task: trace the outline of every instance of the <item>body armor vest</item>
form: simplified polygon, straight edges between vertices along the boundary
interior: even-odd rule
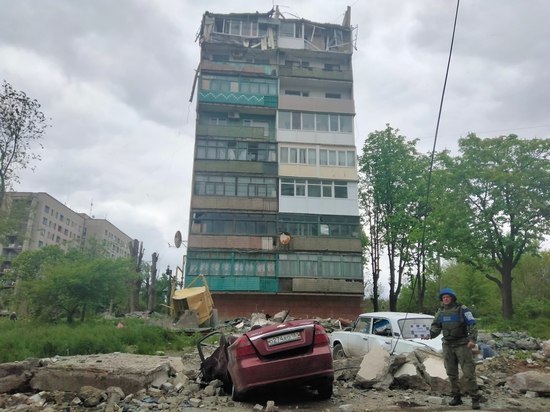
[[[443,340],[447,342],[454,342],[462,339],[466,339],[468,335],[466,322],[465,324],[462,308],[462,305],[458,304],[448,309],[441,309],[439,319],[441,323],[442,327]]]

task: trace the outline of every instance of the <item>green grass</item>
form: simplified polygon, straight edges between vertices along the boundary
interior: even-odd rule
[[[169,330],[158,326],[152,326],[139,319],[124,319],[125,327],[120,329],[115,326],[119,321],[95,320],[69,325],[64,323],[56,324],[46,324],[35,321],[18,320],[14,322],[0,317],[0,363],[24,360],[28,358],[52,357],[56,355],[67,356],[103,353],[122,352],[141,354],[154,354],[159,351],[170,352],[178,352],[194,346],[200,336],[195,335],[190,336],[181,332]]]
[[[504,320],[499,316],[491,317],[487,316],[478,320],[478,325],[480,329],[492,332],[508,332],[513,331],[524,332],[533,337],[542,340],[550,339],[550,318],[545,317],[541,317],[530,319],[515,317],[511,321]]]

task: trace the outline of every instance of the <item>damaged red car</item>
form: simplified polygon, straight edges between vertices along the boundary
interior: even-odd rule
[[[248,392],[261,387],[306,385],[317,391],[319,399],[327,399],[332,397],[334,372],[328,336],[324,328],[314,320],[293,320],[279,324],[275,324],[253,329],[240,336],[221,336],[219,346],[209,359],[203,357],[200,341],[198,347],[202,362],[201,367],[203,379],[222,379],[225,390],[231,393],[232,399],[236,401],[243,400]]]

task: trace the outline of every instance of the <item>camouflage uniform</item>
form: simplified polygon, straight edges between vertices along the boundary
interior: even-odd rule
[[[451,385],[451,395],[460,402],[461,391],[460,389],[458,365],[460,365],[464,376],[465,390],[477,404],[479,400],[478,386],[476,381],[475,366],[472,351],[467,345],[469,341],[476,342],[477,338],[477,330],[475,318],[469,309],[465,306],[456,302],[456,296],[451,289],[443,289],[441,295],[448,294],[453,297],[451,305],[443,305],[439,311],[435,315],[430,331],[431,338],[436,338],[442,331],[443,335],[443,352],[445,368]],[[442,293],[445,291],[450,291],[453,293]]]

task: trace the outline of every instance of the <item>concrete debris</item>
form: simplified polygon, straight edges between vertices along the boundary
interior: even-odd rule
[[[361,386],[368,389],[374,387],[382,389],[388,389],[393,380],[390,374],[390,353],[380,346],[375,346],[364,356],[360,366],[360,368],[356,376],[356,382]]]
[[[507,384],[512,390],[523,393],[529,391],[538,393],[544,396],[550,396],[550,373],[545,373],[537,371],[527,371],[525,372],[518,373],[507,379]]]
[[[99,355],[47,358],[0,364],[0,410],[8,412],[43,411],[84,411],[129,412],[171,410],[194,411],[246,411],[255,410],[269,412],[303,408],[279,406],[281,400],[276,396],[260,403],[255,399],[248,403],[233,402],[219,379],[202,382],[199,356],[197,350],[176,356],[149,356],[118,353]],[[441,357],[435,353],[418,350],[407,355],[394,356],[378,346],[362,358],[351,358],[334,361],[335,381],[333,397],[325,403],[309,405],[304,409],[313,410],[354,412],[408,409],[418,407],[422,410],[440,410],[448,403],[449,385]],[[550,410],[550,341],[542,342],[534,353],[517,347],[534,346],[535,340],[520,334],[488,334],[493,342],[486,341],[497,355],[482,360],[477,364],[478,381],[481,391],[489,398],[483,405],[484,409],[499,410]],[[235,319],[225,325],[241,332],[260,324],[291,319],[285,310],[272,317],[258,314],[250,319]],[[338,327],[341,320],[318,320],[327,329]],[[517,338],[513,348],[508,342]]]

